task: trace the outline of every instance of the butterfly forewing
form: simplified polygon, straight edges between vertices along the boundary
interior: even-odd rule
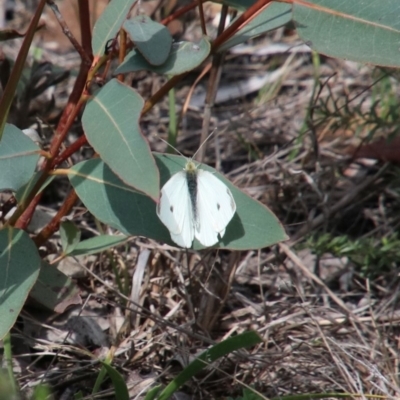
[[[160,219],[170,232],[172,240],[181,247],[189,248],[192,244],[194,236],[193,215],[185,172],[181,171],[172,176],[162,188],[160,202],[157,208],[157,213]]]
[[[171,237],[173,241],[181,247],[190,248],[192,245],[194,237],[194,233],[193,216],[192,205],[188,197],[182,200],[183,207],[182,212],[184,215],[182,226],[182,231],[177,234],[171,233]]]

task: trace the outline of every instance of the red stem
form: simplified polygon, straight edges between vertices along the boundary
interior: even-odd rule
[[[56,166],[54,159],[59,152],[62,144],[83,104],[81,97],[85,88],[87,77],[90,67],[86,61],[82,59],[79,73],[73,89],[69,97],[68,103],[64,110],[57,127],[56,132],[52,139],[50,146],[50,153],[52,157],[44,162],[41,168],[43,172],[38,181],[33,188],[30,195],[27,200],[28,204],[27,208],[19,215],[18,209],[14,218],[18,218],[14,225],[21,229],[26,229],[42,196],[42,193],[36,194],[48,177],[48,172]],[[91,59],[93,58],[91,48],[90,15],[89,11],[88,0],[81,0],[78,2],[79,8],[80,23],[82,35],[82,47]],[[13,216],[10,220],[11,225],[14,221]],[[57,217],[61,218],[57,212]],[[52,224],[53,227],[57,224]]]
[[[37,236],[33,239],[35,243],[38,247],[45,243],[49,237],[51,237],[54,232],[58,230],[62,219],[65,215],[69,214],[78,198],[77,193],[73,190],[70,192],[55,216],[52,219],[49,224],[47,224]]]
[[[203,35],[207,35],[206,25],[204,13],[203,4],[203,0],[198,0],[199,9],[199,13],[201,25]]]
[[[76,152],[84,145],[88,143],[85,135],[82,135],[73,143],[60,154],[53,162],[53,167],[60,164],[70,157],[70,156]]]
[[[180,17],[180,16],[197,7],[198,3],[197,1],[194,2],[189,4],[179,9],[173,14],[169,16],[161,21],[161,24],[166,25],[167,25],[172,21]]]
[[[248,9],[230,26],[219,36],[213,41],[210,54],[215,52],[219,46],[233,36],[240,27],[246,22],[256,17],[272,0],[259,0]],[[178,84],[187,73],[174,76],[149,99],[145,103],[144,107],[142,111],[142,115],[146,114],[152,107],[174,87]],[[197,2],[184,7],[170,17],[163,20],[162,23],[167,24],[173,19],[185,12],[196,7],[197,6]]]

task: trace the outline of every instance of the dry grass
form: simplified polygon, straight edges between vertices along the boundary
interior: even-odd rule
[[[215,364],[183,390],[196,400],[240,395],[244,384],[252,386],[269,398],[302,393],[341,392],[399,398],[398,346],[400,311],[398,296],[398,260],[393,259],[386,269],[366,276],[352,258],[326,252],[316,256],[308,240],[326,234],[348,236],[349,241],[365,237],[376,239],[376,243],[396,232],[399,224],[398,210],[397,167],[351,160],[350,150],[359,145],[376,126],[365,118],[373,106],[374,76],[378,72],[371,68],[340,60],[322,59],[317,86],[310,53],[254,55],[254,48],[247,48],[248,54],[227,54],[221,86],[234,87],[236,83],[282,68],[280,78],[257,94],[250,93],[216,105],[213,111],[212,125],[222,132],[209,146],[206,162],[216,165],[239,187],[254,198],[269,206],[283,223],[290,238],[289,242],[258,251],[234,253],[224,251],[184,252],[141,238],[132,238],[127,246],[99,256],[78,260],[81,268],[75,278],[86,301],[82,307],[59,316],[47,315],[32,308],[28,309],[14,332],[16,374],[23,390],[42,380],[50,383],[59,398],[80,390],[88,394],[94,385],[100,366],[95,360],[112,348],[114,365],[123,373],[133,398],[139,398],[155,382],[168,382],[200,352],[232,335],[253,329],[264,339],[262,344],[250,350],[238,352]],[[192,105],[184,117],[178,143],[179,150],[191,156],[198,146],[203,111]],[[154,148],[160,151],[166,147],[155,135],[167,135],[168,107],[166,98],[144,118],[142,128]],[[134,84],[146,98],[162,78],[141,76]],[[84,231],[97,230],[91,218],[77,209],[75,221]],[[192,76],[177,89],[177,102],[182,104],[193,80]],[[298,43],[295,38],[280,31],[274,42],[293,46]],[[378,135],[385,136],[397,127],[387,124],[376,131]],[[268,48],[273,36],[254,41],[259,48]],[[71,325],[74,316],[80,316],[84,328]],[[398,96],[400,85],[393,77],[392,89]],[[105,388],[99,398],[112,398],[111,392]],[[89,327],[95,321],[108,335],[102,336],[97,327]],[[124,290],[117,289],[117,274],[125,286]],[[128,306],[127,298],[135,301]]]

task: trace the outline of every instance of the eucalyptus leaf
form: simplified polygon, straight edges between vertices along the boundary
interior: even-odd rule
[[[20,312],[31,289],[38,278],[41,264],[41,260],[36,246],[27,233],[21,230],[10,227],[0,230],[0,330],[0,339],[3,339],[14,324]]]
[[[129,72],[133,72],[141,70],[148,70],[159,74],[178,75],[192,70],[200,65],[209,55],[211,47],[208,39],[204,38],[197,44],[187,41],[176,43],[174,43],[167,59],[162,65],[158,66],[151,65],[138,51],[134,50],[129,53],[123,63],[119,66],[115,72],[115,74],[124,74]]]
[[[93,54],[99,57],[103,55],[106,51],[110,41],[115,39],[123,23],[126,19],[131,9],[138,0],[111,0],[95,24],[93,29],[92,46]]]
[[[169,232],[157,217],[156,212],[156,203],[146,196],[125,185],[100,159],[81,162],[70,169],[69,178],[78,195],[90,212],[103,222],[118,229],[122,232],[127,234],[147,237],[176,246],[171,240]],[[265,206],[242,192],[209,166],[203,165],[199,167],[212,172],[229,187],[236,202],[237,212],[227,227],[225,235],[215,247],[239,250],[263,248],[287,239],[283,227],[271,211]],[[155,156],[163,184],[175,173],[183,169],[186,162],[184,157],[179,156],[155,154]],[[195,239],[193,248],[198,249],[204,248]]]
[[[306,2],[293,2],[293,18],[296,24],[298,33],[303,40],[312,48],[320,53],[333,57],[341,58],[371,64],[390,67],[400,67],[400,53],[399,49],[400,37],[400,2],[396,0],[366,0],[361,3],[356,1],[310,0]]]
[[[152,20],[147,15],[140,15],[126,21],[123,25],[124,28],[142,56],[152,65],[158,66],[162,64],[166,61],[170,51],[172,43],[172,37],[167,28],[163,25]]]
[[[127,184],[157,200],[159,192],[159,175],[150,149],[140,130],[139,121],[144,102],[142,98],[131,88],[121,83],[117,79],[112,79],[94,95],[87,105],[83,114],[82,123],[89,142],[107,165]]]
[[[0,142],[0,190],[7,189],[17,191],[31,179],[33,175],[40,156],[40,148],[27,136],[19,129],[15,126],[10,124],[6,124],[4,129],[3,136]]]

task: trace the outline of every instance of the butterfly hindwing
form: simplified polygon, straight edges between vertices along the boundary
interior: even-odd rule
[[[199,169],[197,170],[197,210],[198,226],[195,230],[195,235],[201,244],[208,247],[213,245],[218,242],[218,234],[222,237],[225,233],[226,227],[235,213],[236,209],[236,205],[232,195],[228,187],[212,173]]]

